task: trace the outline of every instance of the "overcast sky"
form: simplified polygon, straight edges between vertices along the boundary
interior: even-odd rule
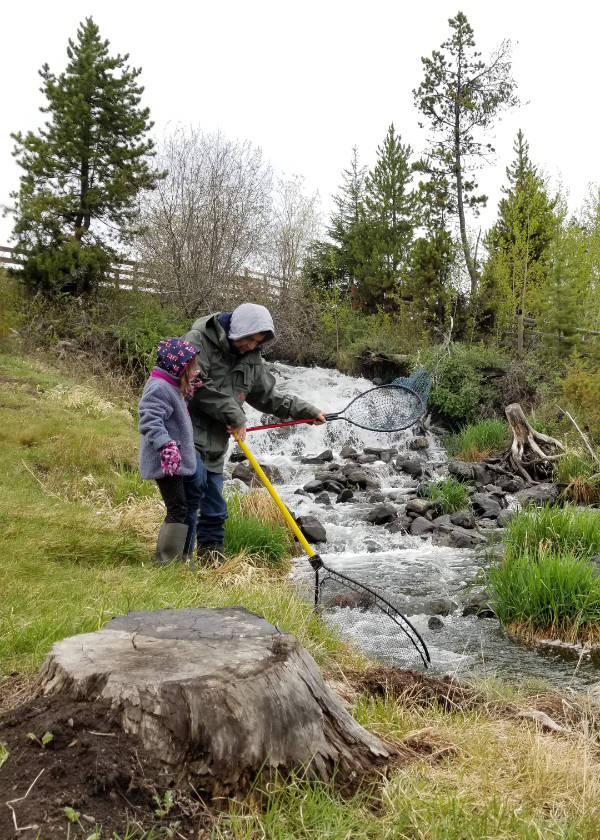
[[[492,224],[516,130],[523,127],[532,158],[557,185],[559,179],[570,194],[570,209],[578,209],[591,182],[600,182],[598,122],[598,49],[600,6],[595,0],[504,0],[495,4],[478,0],[430,0],[423,2],[380,0],[247,0],[144,2],[137,0],[53,0],[19,0],[3,4],[0,61],[2,96],[0,124],[0,205],[17,186],[19,171],[11,155],[10,131],[34,129],[42,120],[39,69],[45,61],[56,74],[66,66],[66,44],[83,18],[91,14],[114,52],[130,53],[130,64],[143,68],[144,103],[150,107],[157,135],[178,124],[190,124],[257,144],[278,171],[305,176],[308,189],[319,191],[325,212],[331,208],[330,194],[336,192],[355,145],[364,164],[373,165],[377,148],[391,122],[418,154],[424,149],[425,140],[411,94],[422,78],[421,56],[430,54],[449,35],[448,18],[460,10],[467,15],[484,58],[506,37],[513,42],[513,73],[524,105],[501,118],[494,132],[498,159],[479,174],[480,184],[491,200],[482,218],[484,227]],[[0,219],[0,245],[8,241],[12,223]]]

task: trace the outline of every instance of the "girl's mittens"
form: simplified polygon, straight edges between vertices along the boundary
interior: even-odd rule
[[[175,440],[170,440],[160,448],[161,458],[161,468],[164,475],[169,476],[179,475],[181,466],[181,453]]]

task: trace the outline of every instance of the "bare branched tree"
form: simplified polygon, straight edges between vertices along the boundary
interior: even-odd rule
[[[190,317],[230,306],[244,290],[238,287],[245,267],[264,253],[270,222],[272,176],[270,166],[263,160],[262,151],[247,141],[230,141],[220,134],[205,134],[197,129],[182,129],[166,137],[158,150],[158,168],[168,170],[168,175],[155,192],[146,196],[143,211],[147,230],[138,244],[141,256],[148,272],[159,284],[160,290],[178,305]]]
[[[266,263],[268,273],[278,279],[282,292],[287,292],[297,279],[301,265],[306,255],[308,246],[319,237],[321,226],[319,207],[319,196],[317,192],[309,195],[304,193],[304,179],[298,176],[287,179],[278,178],[273,195],[273,204],[270,234],[270,245]]]

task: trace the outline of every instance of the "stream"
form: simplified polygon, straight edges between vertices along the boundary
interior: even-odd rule
[[[431,539],[403,533],[391,533],[382,525],[369,524],[364,517],[375,505],[369,500],[374,490],[358,491],[350,501],[337,503],[332,493],[330,506],[315,501],[314,495],[296,493],[313,477],[318,465],[302,464],[300,458],[332,449],[335,462],[344,463],[338,452],[347,444],[361,452],[366,447],[395,447],[406,450],[415,433],[411,429],[390,435],[363,431],[340,419],[319,427],[305,425],[248,433],[247,443],[261,464],[276,468],[281,478],[272,483],[295,516],[312,514],[325,526],[328,540],[317,547],[324,563],[378,590],[407,616],[423,638],[431,655],[430,673],[541,680],[564,691],[569,686],[577,690],[600,690],[600,669],[587,659],[568,659],[554,653],[540,652],[506,638],[497,619],[462,615],[465,601],[480,569],[487,563],[483,551],[432,546]],[[373,386],[372,382],[327,369],[294,367],[276,362],[270,366],[282,391],[301,396],[327,412],[339,411],[355,396]],[[398,508],[414,495],[416,480],[380,460],[365,468],[380,481],[379,493]],[[384,641],[372,632],[370,610],[353,609],[349,633],[360,648],[376,657]],[[429,446],[424,457],[435,478],[444,478],[447,457],[438,436],[427,433]],[[293,578],[312,586],[314,575],[306,557],[298,557]],[[430,616],[436,612],[433,602],[449,601],[450,613],[440,616],[442,627],[429,628]],[[248,425],[258,425],[268,419],[247,405]],[[326,612],[326,619],[335,624],[339,607]]]

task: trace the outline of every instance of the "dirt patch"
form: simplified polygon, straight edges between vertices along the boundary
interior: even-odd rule
[[[403,670],[387,666],[375,666],[364,670],[356,670],[344,669],[344,676],[354,690],[377,696],[388,696],[401,699],[406,703],[424,706],[436,703],[442,708],[449,710],[459,708],[463,709],[472,708],[481,703],[481,695],[473,689],[458,682],[451,677],[435,677],[410,669]]]
[[[112,837],[112,831],[122,836],[128,826],[138,825],[138,833],[127,836],[142,837],[144,831],[155,828],[157,837],[171,836],[189,840],[207,836],[211,819],[202,803],[193,796],[182,780],[175,779],[165,766],[146,755],[136,739],[124,734],[107,704],[77,702],[58,694],[49,698],[37,697],[4,714],[0,720],[0,744],[5,745],[4,762],[0,769],[0,837],[4,840],[44,840],[54,838],[86,838],[102,825],[102,837]],[[11,810],[5,803],[22,797],[37,778],[26,799],[12,803],[18,827],[31,826],[25,830],[16,831]],[[79,813],[76,820],[68,820],[65,807]],[[172,835],[165,830],[170,827],[174,830]],[[157,810],[168,811],[161,816]]]

